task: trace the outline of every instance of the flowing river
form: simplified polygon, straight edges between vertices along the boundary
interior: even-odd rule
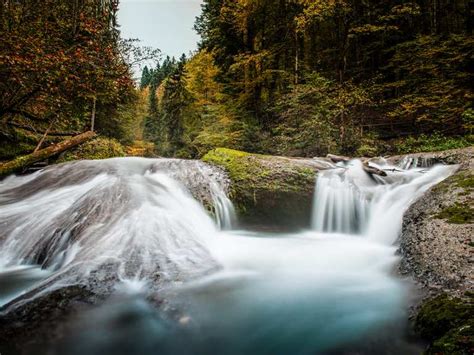
[[[5,315],[61,289],[78,286],[90,293],[103,296],[102,301],[79,311],[64,324],[63,336],[46,346],[45,352],[58,354],[419,354],[421,349],[406,338],[406,311],[410,297],[410,284],[396,276],[396,242],[401,230],[403,214],[409,206],[427,190],[453,173],[454,166],[417,167],[406,162],[394,167],[383,161],[371,165],[387,172],[385,177],[368,175],[359,160],[337,165],[318,173],[311,229],[293,233],[266,233],[241,229],[226,193],[229,184],[222,172],[198,161],[163,159],[120,158],[103,161],[85,161],[51,167],[31,175],[6,178],[0,186],[0,313]],[[214,212],[210,215],[203,206],[209,207]]]

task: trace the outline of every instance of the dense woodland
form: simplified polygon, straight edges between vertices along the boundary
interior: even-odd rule
[[[141,87],[149,88],[150,104],[148,137],[155,141],[163,155],[198,156],[215,146],[237,147],[245,150],[277,154],[311,156],[335,152],[350,154],[373,154],[392,150],[426,148],[439,145],[447,147],[469,144],[473,117],[471,88],[473,60],[472,13],[474,9],[468,1],[411,1],[285,0],[276,1],[262,0],[206,0],[195,27],[202,38],[199,51],[187,61],[183,58],[176,63],[168,59],[152,71],[145,67]],[[169,75],[169,66],[175,67]]]
[[[30,153],[41,144],[46,145],[90,129],[92,125],[101,135],[119,139],[125,144],[130,144],[139,130],[136,111],[139,94],[131,74],[133,63],[157,56],[157,51],[135,47],[135,41],[121,39],[117,22],[118,0],[39,0],[0,0],[0,159],[9,159],[19,155]]]
[[[472,86],[474,40],[472,34],[474,5],[468,0],[377,1],[323,0],[205,0],[194,27],[202,38],[197,52],[180,58],[158,57],[157,52],[134,47],[134,41],[122,41],[116,19],[119,3],[113,0],[37,1],[15,1],[1,0],[0,5],[0,121],[0,140],[15,143],[16,149],[3,152],[3,156],[26,153],[44,132],[51,138],[85,130],[91,126],[91,115],[95,116],[95,129],[103,136],[114,138],[126,146],[147,145],[149,155],[197,158],[215,147],[228,147],[255,152],[299,156],[311,156],[331,153],[370,155],[420,150],[445,149],[471,145],[474,114]],[[160,59],[157,65],[144,67],[140,83],[132,81],[133,63],[152,58]]]

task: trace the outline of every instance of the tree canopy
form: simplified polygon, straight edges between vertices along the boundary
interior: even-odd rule
[[[199,157],[217,146],[267,153],[310,156],[329,152],[347,154],[373,154],[393,151],[401,138],[416,141],[433,135],[441,141],[462,138],[462,142],[472,142],[473,112],[473,68],[472,6],[468,0],[364,1],[344,0],[205,0],[194,27],[201,37],[198,50],[190,55],[177,58],[159,55],[158,51],[137,48],[136,40],[121,40],[116,18],[120,2],[116,0],[2,1],[0,5],[0,138],[15,143],[24,132],[59,134],[82,132],[91,125],[91,116],[95,116],[95,128],[102,134],[130,144],[135,140],[144,140],[154,144],[156,155],[187,157]],[[132,65],[144,59],[161,59],[144,67],[139,83],[132,79]]]
[[[190,156],[200,155],[203,148],[221,145],[271,153],[299,155],[322,154],[330,150],[350,154],[374,145],[384,148],[386,139],[432,134],[458,136],[469,134],[472,129],[472,18],[468,0],[449,1],[445,0],[416,1],[290,0],[205,0],[194,27],[202,38],[199,50],[184,67],[184,74],[170,81],[163,79],[172,75],[157,67],[160,79],[156,82],[167,82],[160,90],[167,105],[172,101],[189,110],[182,111],[184,148]],[[169,106],[161,105],[161,115],[165,118]],[[175,95],[168,94],[174,87],[182,93]],[[177,78],[184,85],[168,85]],[[144,71],[143,78],[150,77],[150,72]]]

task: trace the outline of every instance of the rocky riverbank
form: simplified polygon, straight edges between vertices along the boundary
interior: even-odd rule
[[[400,274],[413,276],[424,292],[423,300],[413,308],[413,317],[415,330],[430,343],[426,354],[470,354],[474,352],[474,310],[473,305],[474,269],[473,265],[474,227],[474,211],[473,207],[474,187],[474,148],[470,148],[434,153],[415,154],[403,157],[417,159],[418,163],[428,165],[435,163],[458,164],[459,168],[456,173],[433,188],[411,206],[405,215],[399,249],[402,259],[400,266]],[[394,157],[395,161],[402,158]]]
[[[474,148],[467,148],[436,153],[424,153],[388,158],[393,162],[404,161],[407,165],[428,166],[437,163],[458,164],[459,168],[454,175],[433,188],[411,206],[405,215],[399,250],[401,255],[400,274],[413,277],[424,291],[425,299],[414,307],[412,315],[416,332],[430,343],[427,354],[474,354],[473,293],[473,207],[474,181],[473,162]],[[330,167],[329,159],[302,159],[253,154],[227,149],[217,149],[208,153],[203,160],[221,168],[215,169],[198,161],[163,161],[155,167],[178,172],[172,176],[193,190],[194,197],[201,201],[205,206],[211,204],[212,196],[210,189],[197,188],[207,181],[202,177],[219,175],[221,183],[230,195],[244,223],[303,228],[309,224],[314,192],[315,180],[319,171]],[[78,313],[83,307],[102,302],[110,292],[109,288],[101,292],[93,292],[87,288],[70,287],[53,291],[10,311],[0,309],[0,343],[12,340],[20,346],[34,333],[45,339],[55,335],[49,325],[61,323],[72,313]],[[189,168],[171,169],[175,164],[184,164]],[[74,169],[74,163],[62,167]],[[102,290],[106,285],[101,280]]]

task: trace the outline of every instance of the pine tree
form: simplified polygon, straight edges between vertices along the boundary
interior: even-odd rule
[[[147,87],[150,83],[151,79],[150,72],[147,66],[145,66],[142,71],[142,74],[140,84],[140,89],[142,90]]]
[[[157,91],[156,84],[152,82],[149,87],[148,109],[148,113],[145,119],[144,130],[144,138],[150,141],[155,142],[155,144],[160,144],[163,139],[162,134],[161,136],[162,131],[160,123],[159,110],[158,101],[156,91]]]

